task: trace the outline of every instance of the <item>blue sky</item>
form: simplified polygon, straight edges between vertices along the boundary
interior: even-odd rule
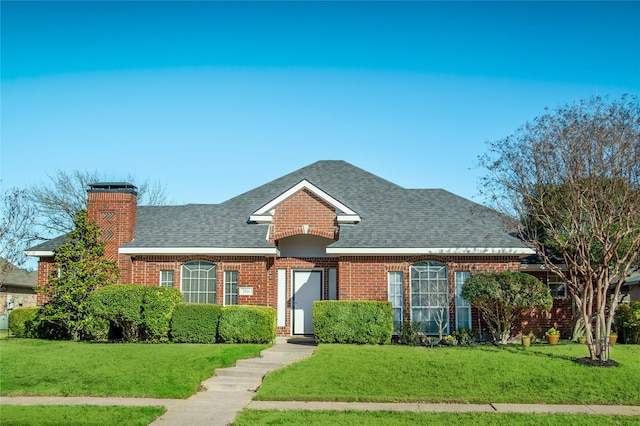
[[[3,187],[25,187],[45,180],[57,170],[98,170],[119,181],[128,174],[164,184],[174,203],[218,203],[320,159],[342,159],[407,188],[443,188],[479,202],[477,157],[485,151],[485,142],[507,136],[523,123],[556,106],[597,95],[640,94],[640,2],[406,2],[255,2],[0,2],[1,10],[1,174]]]

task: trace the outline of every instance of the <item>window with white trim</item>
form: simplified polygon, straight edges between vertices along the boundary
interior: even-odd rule
[[[403,304],[404,300],[403,295],[403,272],[388,272],[388,299],[392,306],[393,318],[393,333],[397,334],[401,333],[403,320]]]
[[[449,298],[447,268],[444,264],[438,262],[430,261],[415,264],[410,267],[411,290],[410,292],[411,322],[419,322],[421,331],[426,334],[434,335],[439,333],[439,322],[442,321],[445,326],[444,332],[449,334],[449,313],[448,304]]]
[[[238,271],[225,271],[224,280],[224,287],[225,291],[224,298],[224,305],[238,305]]]
[[[461,294],[464,283],[470,276],[470,271],[456,271],[455,274],[456,302],[456,328],[466,327],[470,329],[472,328],[471,311],[471,307],[470,302],[463,298]]]
[[[547,286],[553,299],[563,299],[567,297],[567,289],[566,284],[558,275],[551,273],[547,273]]]
[[[184,301],[190,303],[205,303],[216,304],[217,269],[215,264],[205,261],[194,261],[182,265],[181,274],[181,290],[183,294]]]
[[[172,270],[161,270],[160,273],[160,286],[163,287],[174,287],[174,271]]]

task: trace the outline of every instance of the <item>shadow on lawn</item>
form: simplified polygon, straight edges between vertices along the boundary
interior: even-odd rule
[[[511,345],[502,345],[484,346],[482,350],[489,351],[504,351],[522,355],[544,358],[559,359],[572,362],[591,367],[616,367],[619,365],[616,361],[609,359],[608,361],[602,362],[598,360],[593,360],[589,357],[582,357],[578,358],[567,355],[549,352],[542,352],[536,351],[534,346],[528,348],[518,345]]]

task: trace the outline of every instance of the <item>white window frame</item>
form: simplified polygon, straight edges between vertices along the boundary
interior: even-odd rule
[[[190,303],[201,303],[216,304],[217,290],[217,265],[207,261],[196,260],[196,261],[186,263],[181,266],[181,284],[180,288],[185,302]],[[196,287],[194,290],[194,282]],[[189,287],[188,291],[185,287]],[[212,289],[210,286],[212,283]]]
[[[175,281],[175,271],[173,270],[160,270],[160,286],[163,287],[174,287]]]
[[[547,273],[547,286],[554,300],[559,299],[563,299],[567,298],[567,286],[565,282],[557,275],[552,273]],[[563,289],[561,295],[559,295],[559,288]]]
[[[399,334],[402,330],[404,310],[404,297],[403,272],[399,271],[388,271],[388,300],[392,305],[394,334]]]
[[[239,271],[235,270],[228,270],[224,272],[224,295],[223,302],[225,306],[234,305],[238,305],[238,295],[239,289],[238,281]],[[228,285],[231,285],[231,292],[228,288]],[[234,289],[235,286],[235,292],[233,291]]]
[[[439,332],[436,318],[443,306],[444,311],[443,314],[446,315],[447,323],[444,333],[448,334],[450,329],[448,268],[445,264],[433,261],[418,262],[410,267],[410,311],[411,321],[420,323],[420,329],[422,333],[429,335],[437,335]]]
[[[455,271],[455,279],[456,297],[455,301],[456,313],[456,328],[466,327],[472,330],[471,305],[469,301],[463,298],[461,294],[464,283],[471,276],[469,271]],[[464,311],[468,312],[468,317],[469,321],[468,324],[461,324],[459,312]]]

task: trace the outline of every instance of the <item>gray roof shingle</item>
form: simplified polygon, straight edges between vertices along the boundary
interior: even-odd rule
[[[138,248],[179,248],[183,247],[250,248],[266,248],[273,247],[266,239],[267,225],[248,223],[251,214],[301,181],[306,180],[356,212],[361,218],[360,223],[353,225],[341,225],[339,240],[329,246],[333,248],[462,248],[519,249],[528,248],[523,242],[509,234],[497,213],[485,207],[441,189],[406,189],[343,161],[319,161],[219,204],[193,204],[178,206],[138,206],[135,238],[123,247]],[[54,244],[50,241],[38,247],[48,247]]]

